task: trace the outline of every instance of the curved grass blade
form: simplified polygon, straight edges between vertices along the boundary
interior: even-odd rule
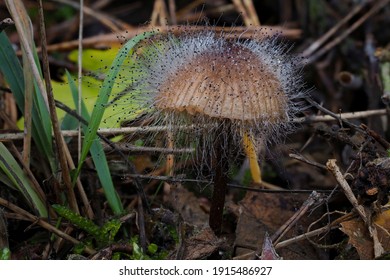
[[[102,120],[106,104],[107,104],[113,87],[117,76],[125,60],[131,53],[134,47],[141,41],[155,34],[155,32],[146,32],[136,36],[130,40],[121,48],[116,56],[106,77],[103,82],[102,87],[98,95],[95,106],[92,112],[91,119],[88,126],[86,130],[79,162],[75,174],[74,172],[73,182],[75,182],[75,178],[77,178],[81,170],[83,164],[92,145],[96,138],[96,134]]]
[[[38,195],[33,188],[26,175],[16,161],[12,155],[8,150],[3,143],[0,142],[0,168],[5,175],[9,178],[13,185],[24,197],[30,206],[38,212],[41,217],[47,217],[48,213],[44,202],[40,199]]]
[[[98,138],[95,138],[91,146],[90,151],[92,158],[94,162],[98,177],[104,190],[104,193],[111,208],[115,214],[119,214],[123,212],[123,207],[120,199],[114,187],[114,186],[106,158],[104,153],[103,148]],[[76,85],[70,74],[66,70],[66,74],[72,94],[76,109],[78,112],[78,90]],[[90,117],[84,102],[81,102],[81,113],[83,118],[88,122],[90,122]],[[86,124],[82,126],[84,133],[86,133],[87,128]]]
[[[46,90],[42,76],[42,72],[40,68],[40,64],[36,48],[32,39],[33,35],[33,30],[32,23],[22,0],[5,0],[6,6],[15,23],[15,25],[20,41],[25,62],[28,62],[31,73],[27,72],[25,73],[34,79],[34,83],[35,93],[33,97],[34,106],[40,118],[36,118],[35,122],[39,123],[39,127],[37,127],[37,137],[41,137],[45,143],[40,143],[42,150],[47,156],[51,169],[53,173],[58,171],[52,146],[51,123],[51,119],[49,114]],[[25,99],[25,88],[22,94]],[[32,117],[38,117],[33,115]],[[25,114],[29,112],[24,112]]]
[[[4,32],[0,32],[0,70],[3,74],[15,98],[18,107],[24,116],[25,102],[24,79],[22,66],[12,47],[12,46]],[[41,94],[39,93],[34,95],[34,104],[32,110],[32,135],[35,143],[40,151],[48,160],[53,171],[55,171],[56,167],[52,145],[50,117],[46,107],[41,105],[45,103]],[[35,89],[38,90],[38,88],[35,84]]]

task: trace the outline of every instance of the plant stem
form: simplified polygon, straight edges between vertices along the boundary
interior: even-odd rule
[[[209,223],[210,227],[216,235],[220,235],[221,233],[223,218],[223,212],[227,188],[228,179],[229,157],[228,158],[229,150],[229,141],[226,141],[229,137],[226,132],[228,127],[224,124],[223,124],[217,134],[214,144],[214,168],[215,172],[214,181],[214,187],[213,194],[211,200],[211,206],[210,210]]]

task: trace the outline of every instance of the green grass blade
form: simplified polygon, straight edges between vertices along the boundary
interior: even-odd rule
[[[44,134],[48,140],[52,143],[51,141],[52,137],[52,125],[51,118],[50,114],[48,110],[48,106],[45,101],[39,88],[36,81],[34,82],[35,90],[36,94],[34,100],[37,111],[40,116],[40,122],[45,130],[45,134]],[[34,55],[34,60],[40,74],[41,72],[42,81],[43,79],[42,72],[40,64],[40,60],[35,46],[34,44],[32,47]],[[47,148],[50,148],[50,152],[54,151],[53,150],[51,145]]]
[[[19,110],[24,114],[25,103],[24,90],[24,80],[22,67],[19,60],[14,51],[10,42],[4,32],[0,32],[0,70],[3,74],[15,98]],[[34,141],[40,152],[44,154],[49,161],[53,171],[55,171],[54,156],[52,145],[50,117],[46,108],[40,105],[44,102],[41,94],[34,94],[34,104],[32,114],[32,134]],[[37,86],[34,87],[37,91]]]
[[[93,143],[90,150],[95,166],[98,176],[104,190],[104,193],[110,206],[115,214],[121,214],[124,210],[120,199],[118,194],[115,189],[114,186],[105,154],[103,150],[103,147],[100,142],[96,139]]]
[[[105,195],[108,202],[115,215],[123,212],[123,207],[120,199],[115,189],[110,172],[106,157],[99,139],[96,137],[92,144],[90,150],[91,155],[94,162],[98,177],[104,190]],[[78,105],[78,89],[71,76],[67,71],[66,73],[67,79],[68,79],[72,94],[74,102],[77,109]],[[89,122],[91,118],[83,101],[81,104],[81,113],[83,118]],[[83,130],[85,134],[87,126],[83,124]]]
[[[61,122],[61,130],[73,130],[77,128],[79,123],[77,119],[72,116],[72,115],[67,113],[64,117],[62,121]],[[66,138],[65,139],[66,141]]]
[[[44,202],[40,199],[38,195],[33,188],[28,178],[16,161],[12,155],[8,150],[3,143],[0,142],[0,168],[13,184],[16,189],[22,194],[30,206],[38,212],[41,217],[47,217],[48,215],[46,207]]]
[[[135,45],[136,45],[141,41],[155,34],[155,32],[146,32],[136,36],[130,40],[120,49],[111,66],[104,81],[103,82],[101,90],[99,92],[97,100],[91,116],[91,120],[85,133],[85,137],[83,143],[82,149],[78,166],[73,178],[74,182],[81,170],[82,166],[93,143],[96,137],[96,133],[99,127],[104,113],[105,107],[108,102],[109,98],[117,76],[120,70],[122,65],[131,52]]]

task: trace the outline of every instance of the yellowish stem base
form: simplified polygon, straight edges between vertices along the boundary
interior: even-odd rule
[[[262,183],[260,165],[259,167],[258,159],[255,147],[254,142],[253,136],[248,133],[249,132],[244,132],[243,137],[243,144],[245,152],[249,159],[250,169],[250,170],[254,183]]]

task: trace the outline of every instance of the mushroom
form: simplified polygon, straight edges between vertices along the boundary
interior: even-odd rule
[[[258,152],[259,145],[280,141],[293,128],[291,119],[303,107],[296,100],[303,95],[301,78],[298,65],[300,61],[295,57],[286,54],[286,48],[274,38],[263,38],[259,40],[241,40],[237,38],[231,41],[224,39],[223,33],[207,32],[192,32],[179,36],[170,33],[163,39],[152,43],[146,52],[137,56],[137,66],[143,74],[137,82],[135,90],[140,93],[145,105],[159,125],[163,124],[169,126],[173,136],[183,134],[190,140],[195,139],[204,152],[197,155],[204,159],[214,174],[214,186],[209,223],[215,233],[221,233],[222,215],[228,179],[229,161],[245,150],[250,151],[252,160],[257,159],[254,155]],[[181,131],[182,125],[192,125],[194,130]]]

